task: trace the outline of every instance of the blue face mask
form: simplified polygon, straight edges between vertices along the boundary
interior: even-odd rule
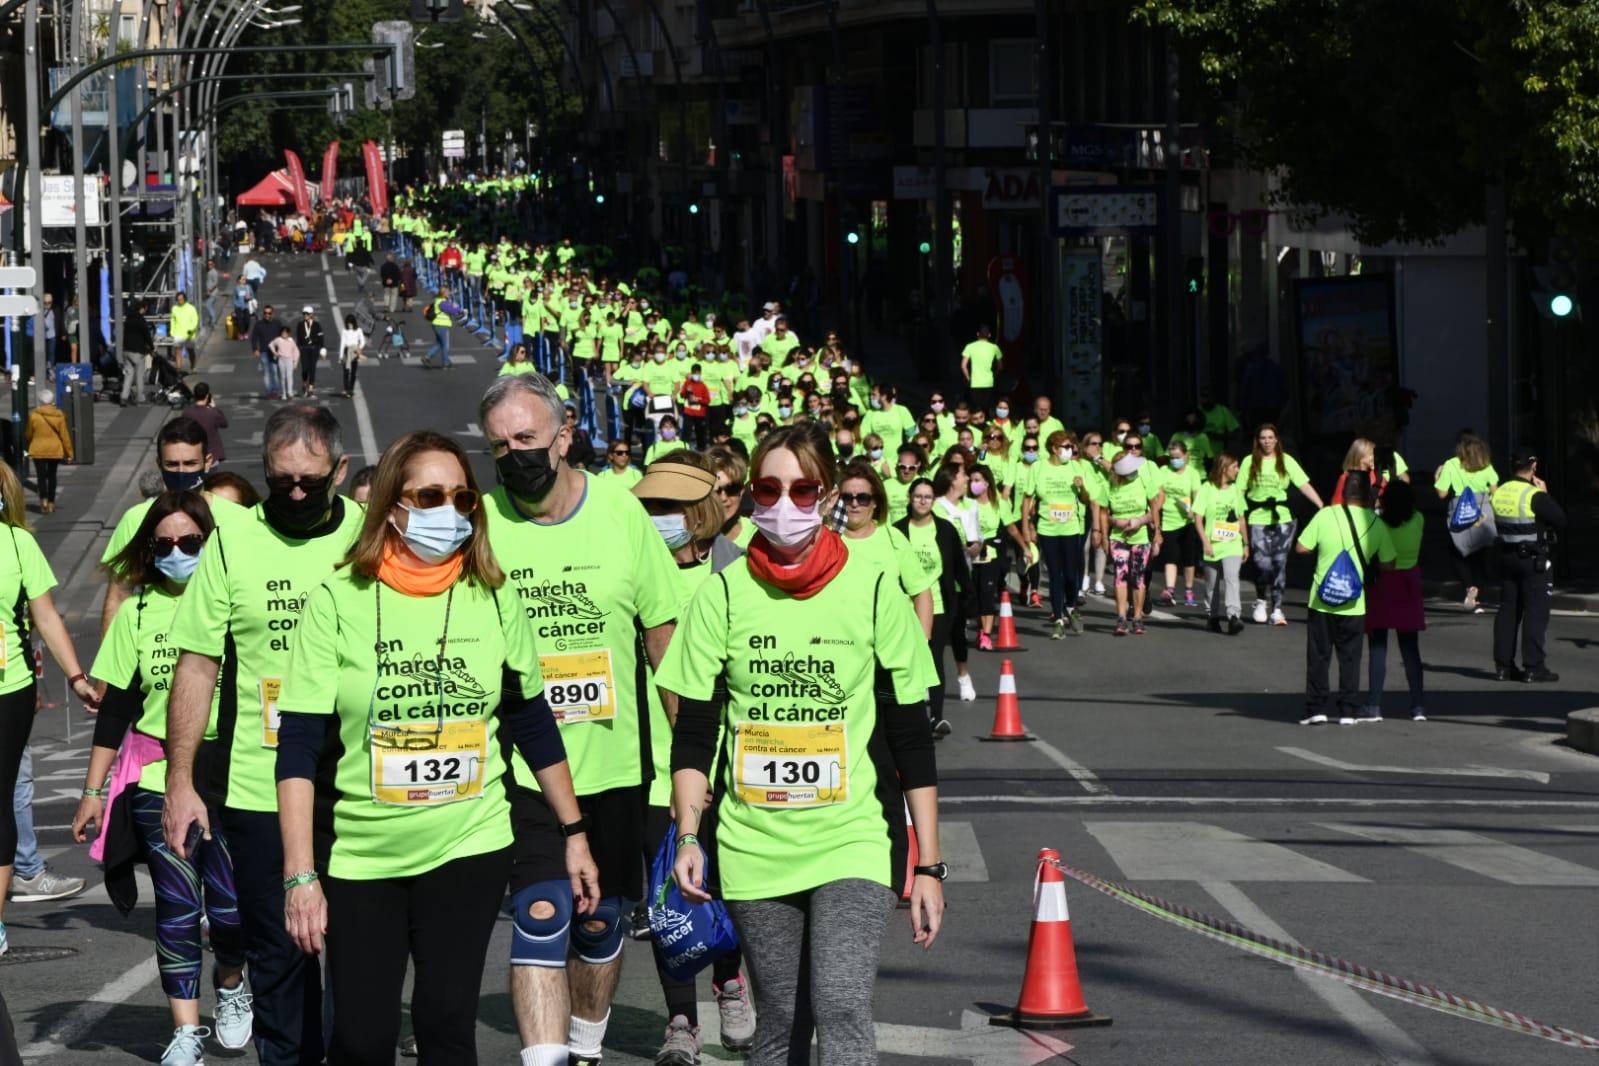
[[[1181,469],[1185,466],[1187,461],[1185,457],[1180,457],[1174,456],[1169,458],[1169,465],[1171,469]]]
[[[183,552],[181,548],[175,547],[165,556],[154,559],[157,569],[170,580],[181,583],[187,582],[196,570],[199,560],[199,553],[189,555]]]
[[[1027,463],[1033,463],[1037,461],[1039,457],[1039,452],[1035,450],[1033,451],[1023,451],[1023,461]]]
[[[779,406],[778,411],[780,418],[786,419],[792,416],[792,408],[788,406]]]
[[[883,456],[883,449],[879,448],[874,449],[870,449],[868,455],[871,460],[875,462],[881,460]]]
[[[169,491],[196,491],[200,489],[205,477],[205,470],[183,471],[176,471],[163,469],[161,473],[165,489]]]
[[[458,551],[473,531],[469,516],[460,514],[451,503],[428,509],[416,508],[402,504],[409,515],[407,527],[402,537],[407,547],[424,562],[433,563],[442,562]]]
[[[877,398],[873,398],[869,401],[871,409],[876,410],[880,410],[883,408],[883,404],[881,400]]]
[[[745,405],[739,404],[741,405],[735,405],[734,410],[735,417],[745,417],[748,413],[748,409]]]
[[[686,526],[685,516],[681,514],[671,514],[669,515],[655,515],[650,517],[669,550],[675,550],[688,544],[692,537]]]

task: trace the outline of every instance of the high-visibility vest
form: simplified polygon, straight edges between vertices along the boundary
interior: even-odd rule
[[[1498,487],[1490,499],[1494,514],[1498,541],[1505,546],[1527,545],[1532,546],[1540,544],[1542,539],[1532,507],[1534,497],[1543,490],[1525,480],[1511,479]]]

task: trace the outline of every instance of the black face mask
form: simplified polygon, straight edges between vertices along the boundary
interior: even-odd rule
[[[162,469],[161,473],[164,487],[168,491],[198,491],[201,487],[205,477],[204,470],[186,471],[175,471]]]
[[[538,502],[548,495],[555,481],[556,469],[552,462],[549,447],[542,448],[513,449],[497,459],[495,465],[502,482],[514,496],[530,502]]]
[[[273,528],[287,535],[297,537],[310,531],[319,525],[330,510],[330,501],[328,495],[311,495],[295,501],[288,493],[269,492],[262,504],[264,515]]]

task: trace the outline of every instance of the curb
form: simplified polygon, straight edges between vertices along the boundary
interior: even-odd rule
[[[1567,716],[1567,740],[1570,747],[1578,751],[1599,755],[1599,708],[1589,708],[1570,712]]]
[[[1599,593],[1555,590],[1551,598],[1551,608],[1557,610],[1591,613],[1599,612]],[[1431,581],[1423,580],[1422,585],[1424,597],[1428,600],[1447,600],[1458,606],[1465,590],[1458,581]],[[1499,603],[1499,583],[1491,581],[1480,588],[1479,602],[1487,606],[1497,607]]]

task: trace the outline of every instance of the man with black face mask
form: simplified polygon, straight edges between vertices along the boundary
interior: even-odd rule
[[[170,641],[180,650],[168,708],[168,774],[163,826],[168,846],[183,858],[190,833],[223,838],[233,858],[239,910],[246,930],[249,986],[254,998],[254,1045],[262,1066],[298,1066],[323,1060],[321,980],[317,960],[302,953],[286,932],[284,879],[313,871],[286,871],[278,817],[275,773],[279,690],[287,669],[303,599],[342,560],[361,529],[363,508],[337,494],[349,468],[338,423],[326,407],[298,402],[277,409],[262,433],[268,497],[238,520],[217,529],[207,543],[172,626]],[[212,711],[219,675],[227,679],[217,712]]]
[[[156,439],[157,457],[164,489],[171,491],[199,490],[204,479],[216,464],[214,458],[208,451],[208,438],[204,426],[190,418],[180,415],[164,423]],[[153,500],[145,499],[132,507],[120,518],[100,561],[103,566],[109,566],[137,532]],[[111,574],[103,602],[101,632],[102,638],[121,605],[133,588]],[[220,526],[245,512],[230,500],[215,498],[206,493],[216,524]]]
[[[510,907],[520,930],[540,931],[540,941],[512,938],[511,997],[524,1047],[522,1062],[597,1063],[620,973],[625,900],[642,898],[644,788],[652,773],[647,704],[637,687],[639,630],[650,666],[658,666],[675,629],[677,567],[643,505],[614,478],[594,478],[569,463],[572,433],[553,385],[539,373],[500,377],[486,391],[478,414],[503,483],[484,499],[491,544],[508,577],[501,601],[522,604],[532,621],[547,691],[562,734],[584,820],[561,826],[518,755],[507,781],[516,835]],[[593,914],[574,914],[562,838],[585,832],[600,878],[601,903]]]

